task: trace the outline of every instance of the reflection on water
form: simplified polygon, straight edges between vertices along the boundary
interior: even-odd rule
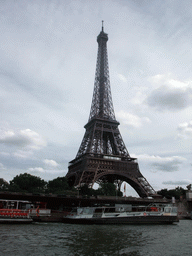
[[[131,226],[126,226],[126,228],[122,226],[100,226],[94,225],[92,226],[84,226],[83,230],[79,225],[78,230],[74,230],[71,235],[69,239],[69,252],[72,254],[89,255],[93,255],[93,251],[97,255],[123,255],[124,252],[135,252],[134,255],[138,255],[138,248],[145,245],[145,238],[143,238],[142,233],[138,227],[137,229],[129,228]],[[103,254],[99,254],[100,251]]]
[[[184,220],[179,223],[174,225],[132,225],[134,226],[128,225],[74,225],[58,223],[47,223],[23,225],[0,225],[1,234],[0,235],[0,247],[2,255],[15,255],[19,256],[25,254],[38,256],[47,255],[55,256],[58,255],[81,256],[88,256],[93,255],[97,256],[114,255],[123,255],[140,256],[145,255],[152,256],[173,255],[171,256],[190,255],[192,251],[191,240],[192,221],[188,220]]]

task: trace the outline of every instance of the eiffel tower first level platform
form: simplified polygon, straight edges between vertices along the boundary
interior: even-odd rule
[[[141,173],[136,159],[130,157],[122,138],[118,127],[120,122],[116,121],[113,105],[110,86],[108,62],[107,47],[108,35],[104,32],[103,25],[102,30],[97,38],[98,46],[98,51],[96,69],[94,88],[92,103],[88,122],[85,126],[86,131],[75,159],[70,162],[66,177],[71,186],[79,187],[87,184],[90,188],[96,183],[100,184],[104,182],[115,183],[119,190],[124,181],[134,188],[140,197],[150,197],[148,196],[156,197],[157,195],[155,191]]]

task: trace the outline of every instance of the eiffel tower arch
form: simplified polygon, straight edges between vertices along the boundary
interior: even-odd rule
[[[70,185],[73,186],[79,187],[86,184],[90,187],[92,187],[94,183],[110,182],[116,184],[120,190],[121,185],[123,181],[127,182],[132,187],[133,187],[140,197],[156,196],[156,193],[152,187],[141,173],[139,169],[139,166],[136,158],[131,158],[124,143],[118,127],[120,123],[116,120],[113,105],[110,86],[107,49],[108,35],[105,33],[102,24],[102,29],[97,38],[98,46],[98,50],[93,97],[92,100],[91,109],[88,122],[84,127],[86,130],[81,144],[76,156],[75,159],[69,162],[68,172],[66,176]]]

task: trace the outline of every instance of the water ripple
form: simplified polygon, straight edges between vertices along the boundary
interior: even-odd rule
[[[43,223],[24,225],[0,225],[1,234],[0,237],[0,247],[2,255],[6,256],[15,255],[19,256],[24,254],[24,253],[30,256],[58,256],[62,255],[73,256],[119,256],[117,255],[126,256],[128,255],[133,256],[160,256],[164,255],[169,256],[186,256],[191,255],[192,248],[191,243],[191,237],[192,221],[188,220],[184,220],[175,225],[142,225],[106,225],[74,225],[58,223]]]

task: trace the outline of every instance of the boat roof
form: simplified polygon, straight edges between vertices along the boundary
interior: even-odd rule
[[[31,203],[33,202],[22,200],[14,200],[4,199],[0,199],[1,203],[2,201],[5,202],[18,202],[27,203]]]

